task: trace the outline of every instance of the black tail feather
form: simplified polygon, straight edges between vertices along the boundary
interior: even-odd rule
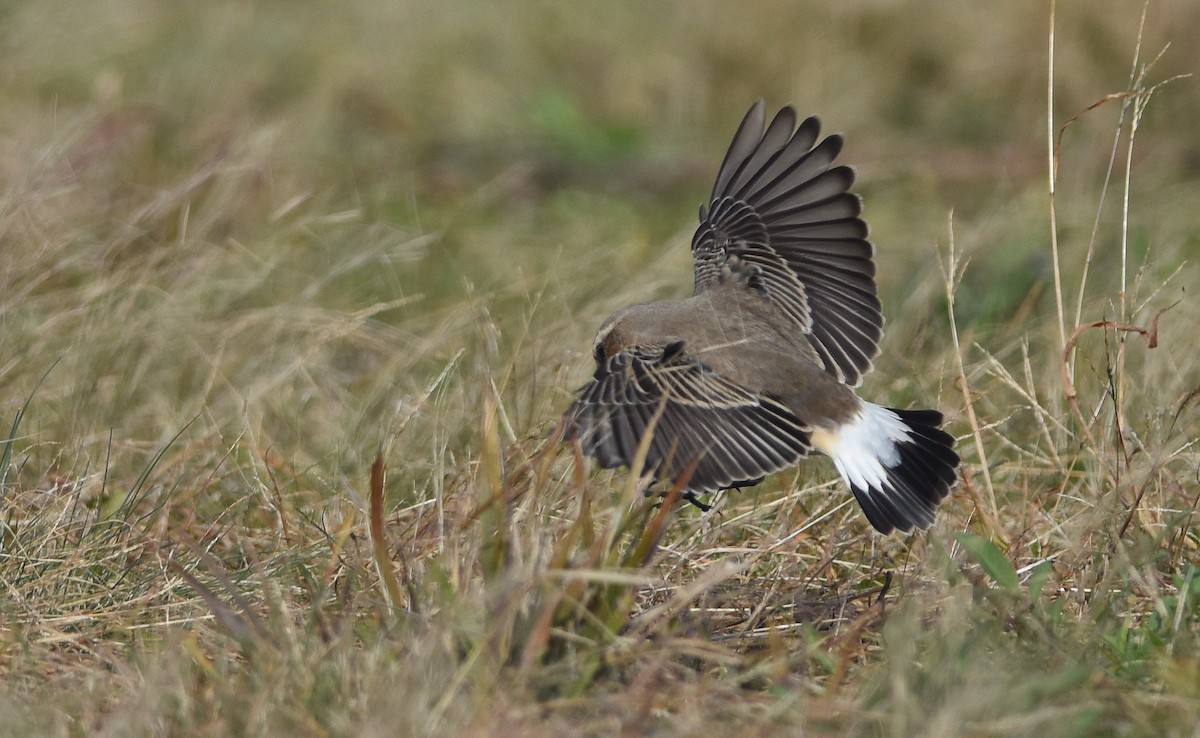
[[[891,409],[909,429],[908,440],[894,443],[900,460],[887,468],[887,479],[882,489],[863,489],[852,483],[851,489],[872,526],[885,535],[895,530],[908,532],[915,528],[926,529],[934,523],[936,507],[948,494],[956,479],[960,458],[954,450],[954,438],[940,428],[943,418],[940,412],[929,410],[905,410]]]

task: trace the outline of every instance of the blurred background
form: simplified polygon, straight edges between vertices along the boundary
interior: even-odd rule
[[[53,156],[80,191],[113,204],[196,176],[195,163],[238,156],[255,181],[229,206],[191,197],[192,235],[222,244],[233,237],[250,250],[278,210],[300,195],[296,208],[355,211],[361,221],[418,235],[437,234],[437,244],[394,275],[405,290],[420,285],[458,292],[464,281],[502,290],[580,262],[568,292],[598,290],[595,280],[579,279],[599,264],[626,277],[673,248],[681,269],[688,255],[679,251],[736,122],[757,96],[775,106],[791,103],[849,137],[844,160],[856,165],[880,253],[885,293],[925,267],[954,210],[969,252],[985,240],[988,265],[1023,283],[1043,277],[1047,224],[1012,213],[1042,207],[1046,180],[1047,3],[993,6],[925,1],[763,2],[735,11],[722,2],[574,5],[549,2],[189,2],[169,4],[114,0],[98,3],[5,3],[0,33],[6,185]],[[1142,7],[1122,0],[1059,5],[1054,114],[1058,123],[1130,84]],[[1135,204],[1147,206],[1196,177],[1200,162],[1195,79],[1172,84],[1154,99],[1137,134]],[[1189,0],[1149,2],[1138,64],[1154,63],[1150,83],[1196,70],[1200,49],[1179,34],[1200,26],[1200,6]],[[1084,116],[1064,138],[1063,200],[1100,178],[1120,107],[1117,101]],[[396,284],[379,284],[377,298],[396,297]],[[170,241],[170,234],[146,234],[146,241]],[[992,232],[989,220],[1004,222],[1007,232]],[[14,161],[22,151],[43,156]]]

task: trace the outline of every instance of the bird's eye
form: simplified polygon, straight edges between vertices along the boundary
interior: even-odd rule
[[[599,341],[594,345],[593,354],[594,359],[597,363],[601,363],[605,358],[605,354],[603,341]]]
[[[672,361],[681,355],[685,346],[685,341],[680,340],[669,343],[663,350],[662,355],[662,360],[664,363]]]

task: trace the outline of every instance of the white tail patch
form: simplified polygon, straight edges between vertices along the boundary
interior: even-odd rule
[[[900,465],[901,457],[896,443],[910,441],[910,429],[894,411],[862,400],[860,409],[852,419],[832,430],[818,429],[812,432],[811,439],[815,448],[832,458],[839,472],[851,487],[863,490],[873,489],[882,491],[892,487],[888,470]]]

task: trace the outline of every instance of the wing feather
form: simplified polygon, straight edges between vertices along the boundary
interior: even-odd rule
[[[809,432],[785,406],[771,398],[757,395],[722,377],[675,344],[670,347],[655,345],[632,346],[599,361],[593,379],[584,386],[564,418],[564,436],[578,440],[583,450],[606,468],[632,465],[644,434],[651,432],[645,470],[657,479],[673,482],[695,463],[686,491],[704,492],[736,486],[794,464],[810,451]]]
[[[744,118],[723,161],[708,205],[700,207],[701,223],[692,241],[697,294],[720,283],[731,264],[749,264],[761,270],[763,291],[808,336],[826,371],[849,385],[857,385],[877,353],[883,320],[877,295],[873,251],[861,213],[861,200],[849,191],[855,181],[852,167],[832,165],[843,148],[843,137],[834,134],[820,141],[820,123],[812,116],[799,123],[793,108],[783,107],[765,128],[765,104],[759,99]]]

